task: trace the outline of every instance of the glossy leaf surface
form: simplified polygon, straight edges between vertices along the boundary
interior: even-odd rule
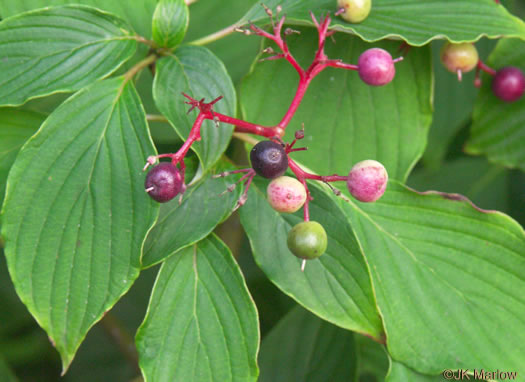
[[[287,246],[287,235],[292,226],[301,221],[300,212],[293,214],[281,214],[272,209],[266,199],[266,182],[257,181],[251,187],[247,203],[240,210],[241,221],[249,238],[256,261],[268,278],[287,294],[318,316],[343,328],[365,333],[377,338],[381,337],[382,329],[380,319],[375,306],[370,281],[362,254],[352,229],[346,217],[329,195],[315,186],[311,189],[314,200],[310,207],[311,219],[322,224],[328,235],[328,249],[319,259],[307,261],[305,271],[301,273],[301,260],[292,255]]]
[[[5,240],[5,250],[10,274],[18,294],[31,313],[48,334],[61,354],[64,371],[68,367],[78,347],[89,329],[129,288],[139,273],[142,244],[147,232],[157,217],[157,207],[144,191],[144,176],[142,168],[148,155],[155,153],[147,128],[144,111],[132,84],[122,77],[96,83],[71,97],[49,116],[38,133],[32,137],[20,152],[9,176],[2,216],[2,235]]]
[[[132,6],[127,2],[120,1],[94,0],[5,0],[0,3],[0,16],[7,17],[38,8],[71,4],[81,4],[94,7],[114,14],[126,20],[139,35],[146,37],[151,37],[151,32],[152,16],[158,0],[133,0]]]
[[[355,380],[357,369],[357,354],[352,332],[334,326],[310,313],[298,305],[290,311],[265,337],[261,345],[259,360],[261,371],[260,382],[286,382],[293,381],[324,382],[328,380],[332,382],[345,382]]]
[[[2,108],[0,111],[0,202],[3,201],[7,176],[11,167],[14,162],[19,151],[22,146],[37,130],[45,118],[43,114],[26,111],[21,111],[9,108]]]
[[[258,370],[256,363],[259,336],[256,310],[241,273],[229,250],[216,236],[212,235],[200,242],[177,253],[166,261],[159,272],[150,302],[147,315],[137,334],[137,343],[140,359],[140,365],[146,381],[198,381],[202,380],[222,382],[233,381],[245,382],[257,380]]]
[[[433,376],[421,374],[400,363],[395,361],[391,361],[389,372],[385,379],[385,382],[403,382],[407,381],[416,382],[439,382],[448,379],[456,379],[454,378],[444,378],[442,374]],[[448,377],[453,377],[460,376],[462,372],[447,370],[445,373]],[[461,379],[467,379],[465,377]],[[451,371],[450,375],[449,371]]]
[[[173,48],[179,44],[184,38],[189,22],[189,10],[185,0],[162,0],[158,2],[153,18],[152,33],[154,41],[158,43],[162,47]]]
[[[147,267],[157,263],[181,249],[189,245],[193,244],[207,236],[216,226],[230,215],[240,195],[241,187],[237,187],[233,192],[227,192],[227,188],[239,178],[234,176],[223,178],[213,179],[210,173],[189,188],[185,193],[181,204],[178,203],[178,197],[172,201],[161,205],[159,219],[148,235],[144,247],[143,266]],[[220,161],[219,166],[215,169],[215,173],[223,171],[227,168],[228,164]]]
[[[409,190],[395,182],[390,182],[387,191],[378,202],[367,204],[355,202],[342,204],[355,230],[369,267],[379,310],[383,318],[387,339],[388,350],[392,358],[423,374],[438,374],[447,368],[467,368],[480,364],[485,368],[523,371],[525,356],[523,316],[525,312],[525,304],[521,297],[525,291],[525,233],[517,223],[502,213],[479,210],[459,195],[433,193],[419,194]]]
[[[108,76],[135,53],[137,42],[132,38],[129,26],[121,19],[93,8],[80,6],[65,6],[34,11],[11,17],[0,22],[0,71],[2,75],[0,82],[0,105],[20,105],[32,98],[59,92],[67,92],[80,89],[98,79]]]
[[[411,45],[422,46],[431,40],[445,38],[454,42],[471,41],[476,41],[482,36],[497,38],[503,36],[525,38],[525,22],[512,15],[501,5],[492,0],[424,0],[373,0],[372,10],[366,20],[359,24],[350,24],[338,17],[334,17],[332,28],[343,32],[356,34],[366,41],[372,42],[387,38],[402,39]],[[264,3],[273,10],[280,4],[289,23],[301,25],[312,24],[308,11],[313,11],[318,17],[329,13],[333,15],[337,10],[336,1],[328,0],[269,0]],[[263,8],[257,2],[237,24],[243,24],[249,21],[254,22],[266,22],[268,17]]]
[[[231,80],[222,62],[218,59],[206,48],[194,46],[185,46],[176,50],[172,55],[160,59],[157,63],[153,91],[153,95],[158,108],[174,127],[181,138],[186,139],[198,114],[197,110],[187,113],[190,106],[184,103],[187,99],[181,93],[185,93],[200,101],[203,97],[207,103],[222,95],[224,97],[214,105],[214,110],[227,115],[235,115],[236,105],[236,94]],[[213,121],[206,120],[202,125],[201,132],[202,140],[193,144],[192,149],[197,153],[205,171],[217,161],[226,148],[230,140],[233,129],[231,125],[221,124],[218,128]]]

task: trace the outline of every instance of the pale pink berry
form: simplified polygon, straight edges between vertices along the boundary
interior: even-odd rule
[[[306,191],[303,185],[297,179],[287,176],[281,176],[276,178],[270,182],[267,188],[267,199],[272,208],[279,212],[290,213],[296,212],[298,210],[303,206],[306,200]]]
[[[385,50],[378,48],[371,48],[361,54],[358,61],[358,72],[361,79],[370,86],[380,86],[385,85],[391,82],[395,75],[395,66],[391,54]]]
[[[362,202],[373,202],[379,199],[384,194],[388,180],[388,175],[384,166],[380,163],[374,160],[366,160],[356,163],[349,173],[347,181],[347,187],[353,197]]]

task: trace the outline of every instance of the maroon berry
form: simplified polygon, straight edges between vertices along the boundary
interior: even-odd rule
[[[182,190],[183,180],[181,174],[177,167],[170,162],[161,162],[150,170],[146,177],[145,184],[145,188],[151,198],[161,203],[167,202],[174,198]]]
[[[353,166],[348,176],[347,183],[348,190],[349,190],[353,197],[362,202],[373,202],[379,199],[384,193],[387,185],[388,177],[387,171],[382,164],[374,160],[364,160]]]
[[[523,95],[525,88],[525,77],[522,71],[518,68],[509,66],[510,67],[505,67],[497,71],[492,82],[492,90],[497,97],[507,102],[513,102],[519,99]]]
[[[358,61],[358,72],[361,79],[370,86],[381,86],[390,83],[394,77],[395,73],[395,67],[394,62],[389,52],[379,48],[371,48],[362,53]]]
[[[288,167],[288,160],[287,155],[282,145],[272,141],[261,141],[254,146],[250,153],[250,158],[252,167],[259,176],[270,179],[276,178],[284,174]]]

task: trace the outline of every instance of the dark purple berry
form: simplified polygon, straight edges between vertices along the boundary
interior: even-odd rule
[[[497,71],[492,82],[492,90],[497,97],[507,102],[513,102],[519,99],[523,95],[525,88],[525,77],[522,71],[518,68],[509,66],[510,67],[505,67]]]
[[[272,141],[261,141],[253,147],[250,153],[250,158],[252,167],[259,176],[270,179],[276,178],[284,174],[288,167],[288,160],[287,155],[282,145]]]
[[[161,203],[167,202],[174,198],[182,190],[183,180],[181,174],[177,167],[170,162],[161,162],[150,170],[146,177],[145,184],[145,188],[151,198]]]
[[[361,54],[358,61],[358,72],[361,79],[370,86],[381,86],[390,83],[394,77],[395,73],[395,67],[394,62],[389,52],[379,48],[371,48]]]

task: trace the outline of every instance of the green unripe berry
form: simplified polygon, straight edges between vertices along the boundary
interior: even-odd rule
[[[474,69],[478,62],[479,58],[477,50],[472,43],[460,43],[458,44],[447,42],[442,47],[440,55],[441,61],[446,69],[454,73],[461,72],[465,73]]]
[[[359,23],[366,19],[370,13],[372,0],[337,0],[338,9],[341,10],[340,14],[344,20],[353,23]]]
[[[322,225],[314,221],[305,221],[307,222],[302,222],[294,226],[289,232],[287,242],[288,247],[293,254],[297,257],[308,260],[318,258],[326,251],[327,245],[327,235]]]

